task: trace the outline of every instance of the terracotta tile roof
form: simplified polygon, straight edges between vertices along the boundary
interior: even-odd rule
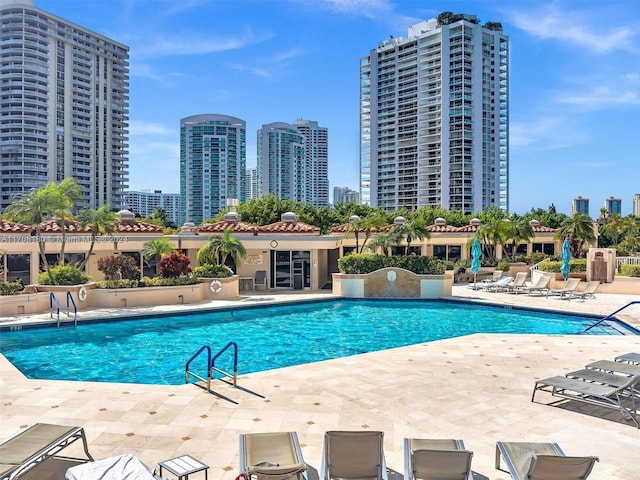
[[[553,228],[545,226],[533,226],[532,228],[534,232],[543,233],[553,233],[557,231],[558,229]]]
[[[54,233],[62,233],[61,221],[56,219],[53,220],[50,220],[40,223],[40,229],[41,233],[45,234]],[[90,228],[81,228],[77,222],[73,221],[66,221],[64,224],[66,234],[67,233],[90,233]]]
[[[479,225],[466,225],[462,227],[455,227],[457,232],[464,233],[473,233],[477,232]],[[445,227],[447,226],[442,226]]]
[[[302,222],[290,222],[280,221],[267,225],[258,227],[259,233],[303,233],[320,235],[321,228],[306,224]]]
[[[12,233],[21,234],[30,233],[31,229],[29,226],[13,222],[4,221],[0,219],[0,233]]]
[[[346,233],[349,228],[351,224],[348,223],[337,226],[331,228],[330,233]],[[386,227],[383,227],[379,229],[372,229],[371,232],[382,231],[387,231],[383,229],[389,228],[394,226],[393,224]],[[363,233],[366,231],[364,228],[360,228],[362,229],[358,229],[358,232]]]
[[[197,232],[202,233],[223,233],[227,228],[232,227],[233,229],[232,231],[236,233],[253,233],[257,234],[259,228],[255,225],[245,222],[240,221],[238,222],[233,222],[221,221],[216,223],[204,224],[196,229]]]
[[[121,220],[116,222],[115,231],[119,233],[125,233],[129,234],[134,233],[158,233],[162,234],[164,227],[153,224],[145,222],[141,222],[136,220]]]

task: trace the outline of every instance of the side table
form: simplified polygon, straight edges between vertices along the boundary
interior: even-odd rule
[[[178,480],[188,480],[189,475],[197,472],[204,471],[205,475],[205,480],[208,480],[208,465],[204,464],[198,460],[189,455],[184,455],[159,462],[160,477],[162,477],[163,468],[167,470],[178,478]]]

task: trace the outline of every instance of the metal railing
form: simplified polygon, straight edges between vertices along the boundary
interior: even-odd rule
[[[603,322],[612,319],[614,315],[625,309],[630,306],[636,304],[640,304],[640,301],[632,301],[608,315],[598,320],[593,324],[585,329],[585,332],[597,326]]]
[[[73,307],[74,313],[74,327],[77,327],[77,307],[72,295],[70,291],[66,291],[66,308],[67,308],[66,312],[67,316],[70,316],[70,303]]]
[[[57,323],[59,329],[60,317],[60,307],[58,302],[55,296],[54,292],[50,292],[50,318],[53,318],[53,312],[54,306],[55,306],[57,317]]]

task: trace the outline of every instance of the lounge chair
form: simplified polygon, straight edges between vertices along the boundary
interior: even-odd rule
[[[536,282],[529,286],[523,288],[522,291],[526,292],[529,295],[536,292],[541,294],[545,294],[549,290],[549,286],[551,277],[547,275],[541,275]]]
[[[136,457],[131,454],[124,454],[75,466],[68,469],[65,476],[65,480],[104,480],[121,479],[144,480],[162,480],[161,477],[155,475],[153,468],[147,466]]]
[[[565,282],[563,288],[559,289],[548,289],[546,294],[547,298],[550,295],[560,296],[562,299],[566,295],[569,299],[572,293],[576,290],[582,280],[578,278],[568,278]]]
[[[600,281],[588,281],[583,291],[574,291],[569,295],[569,299],[576,298],[582,299],[583,301],[587,298],[595,298],[595,293],[600,285]]]
[[[325,435],[321,467],[320,480],[388,480],[388,474],[385,461],[383,445],[383,432],[377,431],[327,431]]]
[[[303,458],[301,449],[296,432],[275,432],[265,433],[240,434],[240,453],[239,457],[240,473],[259,480],[282,480],[296,477],[299,480],[307,480],[307,466]]]
[[[473,480],[473,475],[471,471],[471,463],[473,452],[466,450],[462,440],[446,439],[422,439],[404,438],[404,457],[405,465],[404,480]]]
[[[515,293],[526,286],[527,272],[517,272],[513,282],[504,288],[499,289],[499,291],[504,291],[508,293]]]
[[[567,457],[557,443],[507,442],[497,442],[495,464],[496,469],[510,473],[514,480],[582,480],[587,478],[591,472],[596,461],[600,461],[596,456],[577,457]],[[504,460],[508,470],[501,469],[500,460],[501,456]]]
[[[479,284],[479,288],[486,291],[497,291],[498,289],[505,288],[514,282],[514,277],[507,276],[500,279],[494,282],[488,283]]]
[[[598,360],[600,361],[593,362],[585,366],[585,368],[590,369],[594,369],[601,370],[614,373],[619,373],[624,374],[629,376],[640,375],[640,365],[630,364],[618,361],[604,360]]]
[[[254,289],[258,290],[258,287],[262,287],[266,292],[267,288],[267,272],[265,271],[256,271],[254,279]]]
[[[640,365],[640,353],[637,353],[631,352],[615,357],[615,361],[629,363],[637,365]]]
[[[638,409],[640,405],[640,373],[630,377],[626,377],[626,381],[620,386],[608,384],[602,384],[592,380],[580,378],[569,378],[565,376],[557,376],[536,381],[531,400],[535,401],[536,392],[545,391],[554,396],[586,403],[619,411],[624,419],[628,418],[634,422],[636,426],[640,429],[640,421],[638,417]]]
[[[75,463],[92,461],[93,457],[88,453],[88,447],[83,427],[76,427],[42,423],[38,423],[22,431],[0,444],[0,480],[17,478],[28,470],[51,458],[71,460]],[[78,440],[82,441],[86,459],[59,456],[59,452]]]

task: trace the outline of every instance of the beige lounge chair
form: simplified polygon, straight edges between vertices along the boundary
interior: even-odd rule
[[[515,293],[526,286],[527,272],[517,272],[513,282],[506,287],[498,290],[501,291],[505,291],[508,293]]]
[[[583,291],[574,291],[569,295],[569,299],[577,298],[583,300],[583,301],[587,298],[595,298],[595,293],[600,285],[600,281],[588,281]]]
[[[74,463],[84,462],[94,460],[88,451],[88,447],[83,428],[51,424],[37,423],[4,441],[0,446],[0,480],[12,479],[17,478],[28,470],[52,458],[70,460]],[[81,440],[87,459],[80,459],[69,457],[63,457],[58,455],[62,450],[77,440]]]
[[[572,293],[577,289],[582,279],[576,278],[568,278],[565,282],[564,286],[560,289],[548,289],[546,294],[547,296],[552,295],[560,296],[562,299],[566,295],[569,299]]]
[[[636,365],[640,365],[640,353],[630,352],[625,354],[615,357],[615,361],[634,364]]]
[[[549,286],[551,277],[547,275],[541,275],[536,282],[529,286],[523,288],[522,291],[526,292],[529,296],[533,293],[537,293],[544,294],[549,290]]]
[[[514,277],[507,276],[500,279],[494,282],[482,284],[481,283],[480,288],[486,291],[497,291],[501,289],[506,288],[514,282]]]
[[[327,431],[325,435],[321,467],[320,480],[388,480],[388,474],[385,461],[383,445],[383,432],[377,431]]]
[[[496,469],[510,473],[514,480],[585,480],[591,472],[596,461],[600,461],[596,456],[577,457],[567,457],[557,443],[506,442],[497,442],[495,464]],[[501,469],[500,460],[501,456],[504,460],[508,470]]]
[[[463,441],[452,439],[426,439],[404,438],[404,457],[405,465],[404,480],[473,480],[471,469],[472,452],[465,449]]]
[[[240,434],[240,474],[246,474],[255,479],[262,480],[281,480],[288,479],[307,480],[307,466],[304,460],[296,432],[272,432],[264,433]]]

